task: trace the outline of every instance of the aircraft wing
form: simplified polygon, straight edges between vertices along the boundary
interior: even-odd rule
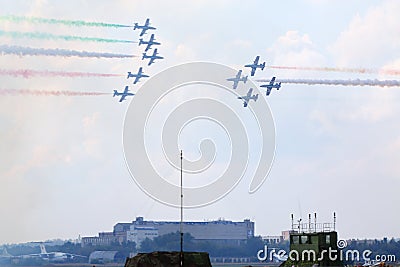
[[[133,84],[137,84],[135,83],[139,82],[140,76],[138,76],[140,75],[136,76],[134,81]]]
[[[257,65],[259,60],[260,56],[256,56],[255,61],[254,59],[254,64]]]
[[[149,67],[154,61],[156,59],[153,57],[152,56],[148,64]]]
[[[251,76],[254,76],[256,69],[256,67],[252,67],[251,74]]]
[[[274,84],[276,77],[273,77],[270,82],[270,84]]]
[[[151,47],[152,43],[148,42],[150,43],[147,43],[147,45],[145,49],[145,52],[149,50]]]
[[[122,94],[120,99],[119,102],[120,102],[124,101],[127,95],[126,94]]]
[[[145,28],[143,28],[139,36],[143,36],[145,33],[147,29]]]
[[[273,87],[267,87],[266,95],[269,96],[271,92],[272,88]]]

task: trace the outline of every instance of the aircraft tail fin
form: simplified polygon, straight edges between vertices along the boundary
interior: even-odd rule
[[[254,100],[256,102],[258,98],[258,94],[256,94]]]
[[[114,97],[118,94],[117,90],[114,90],[114,92],[113,97]]]
[[[277,88],[277,90],[279,90],[281,86],[281,82],[279,82]]]
[[[147,53],[143,53],[142,60],[144,60],[147,55],[145,54]]]
[[[7,247],[3,247],[2,252],[1,251],[0,256],[6,256],[7,257],[12,255],[10,254],[9,254],[6,248]]]
[[[42,254],[47,254],[47,252],[45,246],[42,244],[40,244],[41,255]]]
[[[134,23],[134,29],[132,30],[136,30],[138,27],[138,23]]]
[[[246,83],[248,78],[248,76],[244,76],[243,78],[243,82]]]
[[[261,65],[261,67],[262,65],[261,70],[264,70],[266,62],[265,64],[265,62]]]

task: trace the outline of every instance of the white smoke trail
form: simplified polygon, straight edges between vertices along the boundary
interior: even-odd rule
[[[111,58],[131,58],[136,57],[135,55],[123,54],[106,53],[94,52],[81,51],[61,49],[54,49],[34,48],[18,46],[0,45],[0,54],[10,54],[22,56],[30,55],[31,56],[37,56],[41,55],[48,56],[58,56],[69,57],[74,56],[78,57]]]
[[[22,95],[43,96],[93,96],[108,95],[111,93],[95,92],[83,92],[71,91],[49,90],[40,90],[20,89],[0,89],[0,95]]]
[[[318,85],[332,85],[339,86],[337,85],[346,86],[369,86],[390,87],[400,87],[400,81],[396,80],[387,80],[369,79],[363,80],[359,79],[339,80],[332,80],[312,79],[277,79],[276,82],[291,84],[295,84]],[[257,82],[270,82],[270,80],[265,79],[261,79]]]

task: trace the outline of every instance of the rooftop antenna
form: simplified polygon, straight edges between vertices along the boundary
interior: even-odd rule
[[[291,214],[292,228],[291,226],[292,230],[293,232],[294,230],[294,218],[293,214]]]
[[[182,166],[183,154],[181,149],[180,154],[180,199],[181,197],[180,206],[181,217],[180,220],[180,267],[183,267],[183,175]]]
[[[311,215],[309,212],[308,216],[309,214],[308,218],[309,216],[309,222],[308,231],[311,232],[312,231],[311,224]]]
[[[315,211],[314,216],[315,226],[314,224],[315,227],[315,232],[317,232],[317,214]]]
[[[333,227],[335,232],[336,220],[336,214],[334,211],[334,222]]]

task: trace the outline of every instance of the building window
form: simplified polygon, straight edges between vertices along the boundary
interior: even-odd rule
[[[299,236],[292,236],[292,243],[295,244],[299,244],[300,242],[299,243],[300,239]]]
[[[326,243],[327,244],[329,245],[330,243],[330,235],[326,235],[326,241],[325,239]]]
[[[304,235],[302,236],[301,237],[301,244],[309,244],[310,243],[309,240],[309,236]]]

